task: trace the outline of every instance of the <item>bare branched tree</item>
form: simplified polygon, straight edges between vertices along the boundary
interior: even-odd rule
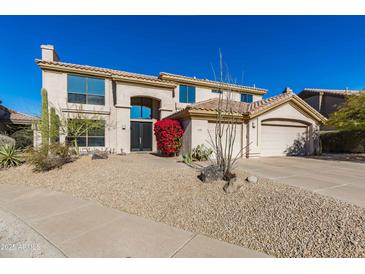
[[[232,90],[229,84],[233,84],[232,78],[230,76],[227,67],[226,70],[227,72],[225,76],[224,74],[222,53],[220,51],[220,68],[218,81],[220,82],[219,96],[216,114],[216,118],[214,134],[208,131],[209,137],[210,138],[209,142],[212,147],[215,156],[214,160],[214,164],[218,166],[223,173],[223,179],[230,181],[229,180],[234,176],[233,171],[236,166],[237,162],[241,157],[243,152],[248,146],[242,148],[237,152],[234,151],[237,133],[237,125],[242,124],[242,116],[237,111],[237,107],[234,100]],[[215,77],[217,76],[213,70]]]

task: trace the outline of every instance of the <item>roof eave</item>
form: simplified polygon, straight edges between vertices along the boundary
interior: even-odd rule
[[[124,82],[131,83],[142,84],[151,86],[160,87],[171,89],[173,89],[177,86],[175,85],[177,84],[163,81],[157,81],[145,79],[142,79],[131,77],[117,75],[113,75],[111,79],[117,82]]]
[[[74,68],[62,66],[63,65],[45,63],[40,60],[36,60],[37,65],[42,69],[45,70],[59,71],[63,72],[81,74],[100,77],[112,79],[116,81],[132,83],[141,84],[158,87],[162,87],[172,89],[176,88],[176,84],[169,82],[160,80],[156,78],[156,80],[151,79],[141,78],[130,76],[126,76],[115,74],[111,72],[107,72],[97,71],[81,68]]]
[[[237,92],[243,93],[247,93],[255,95],[262,95],[266,94],[267,90],[263,89],[259,89],[240,86],[231,85],[226,83],[212,82],[199,79],[187,78],[180,76],[167,74],[165,73],[161,73],[159,77],[160,79],[181,83],[190,84],[198,86],[213,88],[220,89],[220,88],[227,89]]]
[[[188,107],[180,111],[165,117],[165,119],[178,119],[183,120],[188,118],[193,119],[197,119],[216,120],[217,118],[217,111],[213,110],[193,109]],[[237,121],[242,121],[247,120],[248,116],[246,114],[236,113],[223,113],[222,116],[223,119],[233,118]]]
[[[284,100],[279,101],[274,104],[250,114],[249,113],[249,118],[252,119],[267,112],[276,108],[288,102],[293,102],[310,116],[318,122],[325,124],[327,122],[327,118],[326,118],[317,111],[311,107],[300,98],[297,96],[292,96],[290,97],[289,97]]]
[[[107,78],[111,78],[112,74],[110,73],[99,71],[90,70],[81,68],[74,68],[62,66],[63,65],[51,64],[45,63],[40,60],[36,60],[37,65],[43,70],[59,71],[64,72],[89,75],[92,76],[102,77]]]
[[[22,125],[30,125],[35,121],[37,121],[37,119],[31,120],[14,120],[10,119],[9,121],[13,124]]]

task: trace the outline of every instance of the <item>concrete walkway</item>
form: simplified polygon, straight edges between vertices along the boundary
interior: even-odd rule
[[[59,251],[51,254],[60,254],[60,257],[180,257],[268,257],[267,255],[252,250],[209,238],[205,236],[181,230],[170,226],[99,205],[94,202],[75,198],[67,194],[26,186],[0,184],[0,209],[14,216],[48,242],[51,246]],[[5,257],[7,253],[0,251],[0,257]],[[0,238],[0,244],[10,240]]]
[[[253,174],[271,179],[280,182],[299,187],[338,199],[350,203],[360,206],[365,207],[365,163],[359,163],[330,160],[320,160],[307,158],[293,157],[265,157],[256,159],[245,159],[240,161],[239,168],[247,171]]]

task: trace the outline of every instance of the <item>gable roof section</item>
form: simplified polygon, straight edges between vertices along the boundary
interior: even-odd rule
[[[363,91],[357,90],[351,90],[329,89],[325,89],[309,88],[305,88],[297,95],[302,98],[306,98],[319,94],[325,94],[337,96],[346,97],[344,96],[357,95],[359,94]]]
[[[288,102],[292,102],[294,104],[303,111],[316,120],[323,123],[327,121],[327,119],[303,100],[293,93],[291,92],[286,92],[279,95],[270,98],[249,103],[232,101],[232,107],[230,112],[235,114],[240,115],[249,119],[256,117],[270,110]],[[216,115],[216,112],[218,108],[219,100],[218,98],[208,100],[204,101],[186,107],[186,108],[165,118],[177,118],[197,115],[204,116],[204,113],[212,115]],[[223,111],[227,112],[229,110],[223,106],[227,106],[227,100],[222,100]]]
[[[161,72],[159,76],[160,79],[177,82],[182,83],[190,84],[200,86],[211,88],[220,89],[226,89],[237,92],[243,92],[251,94],[261,95],[266,94],[267,90],[265,89],[234,84],[224,83],[218,81],[214,81],[206,79],[199,79],[194,77],[190,77],[174,74],[163,72]]]
[[[247,111],[249,104],[244,102],[235,101],[231,101],[231,105],[229,107],[227,100],[223,99],[221,102],[221,107],[224,112],[230,112],[228,108],[231,108],[232,112],[237,114],[241,114],[243,115],[247,113]],[[219,105],[219,99],[217,98],[214,98],[207,100],[196,103],[187,107],[187,109],[195,110],[208,111],[215,111],[218,109]]]
[[[2,116],[0,116],[0,121],[10,122],[16,124],[32,124],[32,121],[34,121],[38,120],[38,118],[28,115],[24,114],[8,108],[2,105],[0,105],[0,110],[1,110],[6,114]]]
[[[238,92],[245,92],[251,94],[256,94],[261,95],[266,93],[266,90],[258,88],[239,85],[236,85],[208,80],[199,79],[178,75],[161,72],[159,76],[153,76],[122,71],[86,65],[82,65],[55,61],[48,61],[40,59],[35,59],[36,63],[41,69],[66,72],[71,73],[77,73],[95,76],[98,77],[103,77],[110,78],[117,81],[122,81],[126,82],[139,83],[169,88],[175,88],[180,83],[185,83],[203,86],[216,89],[223,88]]]
[[[85,65],[81,65],[62,62],[48,61],[37,59],[36,58],[36,62],[39,67],[46,70],[60,71],[72,73],[81,73],[94,76],[110,78],[117,81],[123,81],[135,83],[141,83],[160,86],[171,88],[175,88],[176,84],[172,82],[159,79],[158,77],[128,72],[111,69],[97,67]]]

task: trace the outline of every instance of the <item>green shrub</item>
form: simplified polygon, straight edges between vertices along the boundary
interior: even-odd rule
[[[211,148],[207,148],[204,144],[200,144],[202,145],[199,145],[193,149],[192,155],[191,155],[193,160],[200,161],[207,161],[212,153],[213,153],[213,150]]]
[[[191,153],[186,153],[188,154],[184,154],[182,157],[182,162],[183,162],[188,165],[190,165],[193,161]]]
[[[350,131],[342,131],[322,133],[320,136],[321,141],[322,153],[365,153],[365,130],[361,131],[357,130],[352,130]]]
[[[42,145],[38,150],[32,149],[28,149],[26,153],[26,161],[34,167],[33,170],[36,171],[47,171],[56,168],[61,168],[64,164],[72,162],[75,159],[73,155],[75,154],[73,149],[70,149],[69,146],[62,144],[54,144],[50,145]]]
[[[0,147],[0,167],[6,168],[20,165],[22,162],[22,158],[18,150],[17,151],[15,147],[16,146],[7,144]]]
[[[17,149],[24,149],[33,145],[33,131],[30,127],[26,127],[18,130],[11,134],[11,137],[15,139],[15,145]]]
[[[16,143],[14,139],[8,136],[0,134],[0,146],[7,145],[14,146],[15,144]]]

